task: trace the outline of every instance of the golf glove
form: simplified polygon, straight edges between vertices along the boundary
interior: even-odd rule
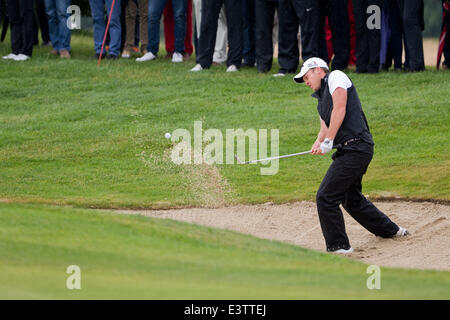
[[[323,154],[325,154],[331,151],[333,146],[333,140],[326,138],[320,145],[320,149],[321,149]]]

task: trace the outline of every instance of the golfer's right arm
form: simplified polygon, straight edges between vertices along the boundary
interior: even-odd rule
[[[323,153],[321,152],[320,145],[326,137],[328,129],[328,128],[325,123],[322,119],[320,119],[320,123],[321,127],[316,140],[312,146],[311,151],[312,149],[312,154],[318,155],[322,155]]]

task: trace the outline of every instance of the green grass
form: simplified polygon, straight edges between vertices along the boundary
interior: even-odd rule
[[[233,232],[208,228],[167,220],[161,220],[138,216],[127,216],[106,212],[96,212],[92,210],[24,204],[0,204],[0,299],[7,299],[349,299],[450,299],[450,272],[408,270],[381,268],[381,290],[367,290],[367,265],[337,256],[307,250],[280,242],[264,240]],[[68,265],[78,265],[81,270],[81,290],[67,290],[66,282],[69,276],[66,272]]]
[[[172,149],[163,134],[183,127],[192,132],[194,121],[203,120],[203,129],[216,128],[225,133],[225,129],[280,129],[280,155],[307,150],[315,139],[319,126],[315,100],[306,86],[296,85],[289,76],[282,79],[259,74],[253,69],[242,69],[238,74],[226,74],[224,65],[194,74],[188,72],[194,61],[176,65],[165,59],[139,64],[132,60],[103,61],[99,69],[93,56],[93,41],[89,36],[73,35],[73,60],[67,61],[50,57],[45,48],[36,49],[32,60],[25,63],[0,61],[0,197],[16,201],[73,205],[83,207],[134,207],[159,208],[204,205],[204,199],[190,179],[197,173],[186,173],[186,167],[177,166],[162,156]],[[364,181],[364,193],[374,197],[393,197],[450,200],[449,148],[448,137],[450,118],[449,111],[450,79],[448,71],[437,72],[430,69],[425,72],[412,74],[390,72],[373,75],[349,74],[357,88],[375,140],[375,155]],[[218,173],[227,181],[230,192],[224,196],[225,203],[257,203],[272,201],[277,203],[312,199],[331,160],[329,156],[319,157],[306,156],[281,160],[279,172],[272,176],[260,176],[260,166],[218,165]],[[0,44],[0,55],[9,53],[9,43]],[[279,69],[274,63],[273,73]]]

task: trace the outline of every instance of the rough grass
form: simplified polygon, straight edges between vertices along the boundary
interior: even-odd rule
[[[219,165],[209,171],[193,166],[188,168],[175,165],[169,160],[171,147],[163,134],[183,127],[193,132],[194,121],[202,120],[204,129],[216,128],[225,134],[225,129],[280,129],[280,155],[309,149],[319,128],[315,99],[311,98],[309,88],[295,84],[290,77],[278,78],[259,74],[253,69],[243,69],[237,74],[226,74],[224,65],[194,74],[188,72],[194,61],[176,65],[162,58],[140,65],[133,60],[103,61],[99,68],[93,56],[93,41],[89,36],[73,35],[73,60],[67,61],[51,57],[44,48],[36,49],[32,60],[25,63],[0,61],[0,198],[16,201],[74,205],[83,207],[130,208],[158,208],[209,205],[217,199],[210,194],[216,192],[220,204],[241,203],[282,202],[312,199],[331,160],[329,155],[323,157],[305,156],[281,160],[278,174],[271,176],[260,176],[260,166]],[[393,72],[370,75],[349,74],[357,88],[375,140],[375,155],[364,181],[364,193],[372,197],[392,197],[449,200],[450,190],[448,133],[450,120],[449,110],[450,80],[448,71],[437,72],[430,69],[425,72],[410,74]],[[9,43],[0,44],[0,55],[9,53]],[[273,73],[279,68],[274,64]]]

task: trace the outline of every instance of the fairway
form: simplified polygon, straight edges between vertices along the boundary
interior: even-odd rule
[[[133,59],[97,62],[94,57],[92,35],[75,32],[72,37],[73,54],[71,61],[52,57],[46,48],[36,48],[32,59],[23,63],[0,60],[0,298],[11,299],[450,299],[450,266],[448,229],[450,192],[450,100],[450,72],[428,67],[426,71],[417,73],[382,72],[376,75],[347,72],[358,91],[375,143],[375,154],[363,181],[363,194],[378,203],[398,220],[411,225],[412,235],[407,241],[384,242],[361,228],[349,227],[358,252],[350,259],[326,253],[316,210],[312,204],[321,181],[332,160],[329,154],[322,156],[305,155],[280,160],[276,175],[262,175],[260,170],[268,164],[243,165],[226,163],[225,137],[227,130],[267,131],[270,157],[271,130],[279,130],[279,155],[309,150],[319,131],[317,104],[308,87],[295,84],[290,75],[283,78],[271,77],[279,69],[275,60],[271,73],[261,74],[251,67],[232,74],[226,73],[226,66],[216,66],[198,73],[188,72],[195,64],[194,58],[177,65],[163,58],[140,64]],[[224,135],[223,164],[175,164],[171,156],[176,143],[164,136],[181,128],[190,133],[194,145],[195,122],[201,122],[203,135],[207,130],[216,130]],[[381,290],[369,290],[366,284],[368,263],[381,266],[382,277]],[[82,276],[82,290],[67,290],[67,269],[70,265],[80,266]],[[152,217],[119,214],[117,210],[130,210],[134,213],[152,212]],[[0,55],[9,54],[10,42],[0,43]],[[188,215],[193,212],[207,215],[200,220]],[[196,223],[203,226],[165,219],[154,219],[155,216]],[[420,246],[422,255],[415,255],[414,246]]]

